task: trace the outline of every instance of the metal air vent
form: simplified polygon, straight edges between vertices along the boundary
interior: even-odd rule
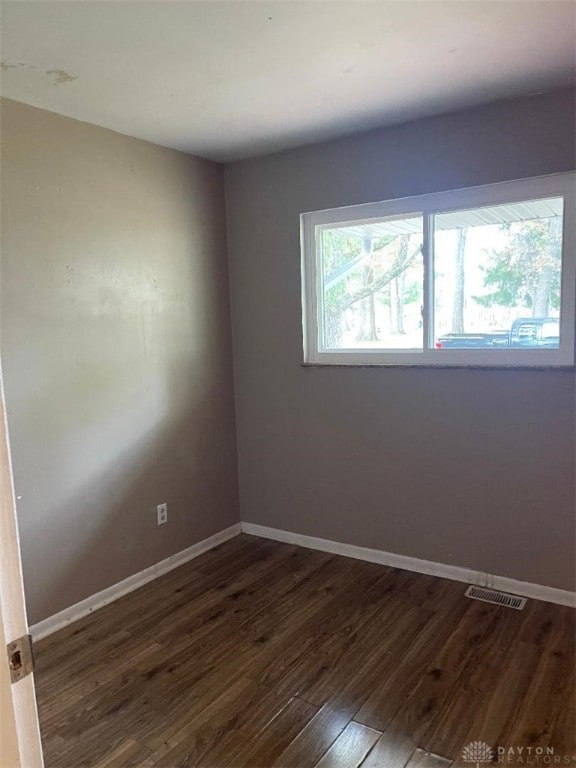
[[[511,594],[490,589],[471,585],[466,589],[465,596],[478,600],[519,610],[523,609],[526,603],[526,598],[522,598]]]

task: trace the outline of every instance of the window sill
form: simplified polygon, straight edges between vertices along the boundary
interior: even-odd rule
[[[576,372],[575,364],[544,365],[492,364],[462,364],[410,363],[395,364],[371,363],[360,362],[356,363],[310,362],[301,362],[300,368],[330,368],[345,369],[349,368],[386,369],[408,369],[413,370],[417,369],[436,370],[480,370],[519,371]]]

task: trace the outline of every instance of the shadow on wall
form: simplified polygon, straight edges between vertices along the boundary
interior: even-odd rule
[[[2,99],[2,358],[20,526],[25,584],[30,622],[42,619],[238,521],[233,390],[222,168],[212,163],[26,105]],[[156,504],[168,502],[169,524],[157,528]]]
[[[217,387],[191,387],[189,402],[184,401],[180,382],[195,377],[191,366],[174,364],[164,390],[157,383],[140,382],[140,388],[119,387],[114,393],[97,382],[92,396],[82,387],[85,409],[56,405],[42,420],[49,423],[52,436],[32,446],[33,434],[18,436],[13,454],[18,508],[29,622],[36,622],[238,521],[232,408],[223,416],[222,405],[227,395]],[[37,411],[47,408],[59,383],[53,380],[51,388],[30,404]],[[156,504],[168,502],[168,525],[157,527]],[[38,425],[38,414],[27,413],[28,425]],[[20,480],[25,474],[29,492],[20,494]]]
[[[39,387],[8,388],[8,407],[29,623],[41,620],[238,521],[234,412],[226,344],[206,344],[192,339],[172,345],[166,324],[155,330],[160,346],[149,345],[143,355],[135,336],[120,325],[115,334],[112,322],[103,342],[90,344],[89,329],[78,329],[78,343],[52,351],[56,360],[41,361],[55,328],[40,328],[25,352],[44,373]],[[156,504],[168,503],[168,525],[157,527]],[[184,325],[192,328],[190,317]]]

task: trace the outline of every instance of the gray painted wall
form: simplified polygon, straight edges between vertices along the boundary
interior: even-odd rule
[[[575,373],[566,371],[302,368],[299,225],[300,212],[566,171],[575,169],[575,93],[566,91],[501,103],[227,166],[226,184],[239,458],[241,517],[245,521],[470,568],[565,589],[574,589],[575,495]]]
[[[29,620],[34,623],[238,521],[237,478],[222,166],[14,102],[2,102],[2,350]],[[168,501],[169,524],[157,528],[155,505]]]

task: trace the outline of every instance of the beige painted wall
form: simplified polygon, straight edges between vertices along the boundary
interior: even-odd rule
[[[32,624],[238,521],[234,412],[222,167],[202,160],[14,102],[2,102],[2,351],[29,618]],[[157,528],[155,506],[167,501],[170,523]]]
[[[565,589],[574,589],[575,497],[575,383],[574,372],[534,371],[302,368],[299,218],[301,212],[571,170],[575,169],[575,94],[567,91],[511,101],[227,166],[226,179],[238,431],[241,514],[245,521],[461,566]]]

